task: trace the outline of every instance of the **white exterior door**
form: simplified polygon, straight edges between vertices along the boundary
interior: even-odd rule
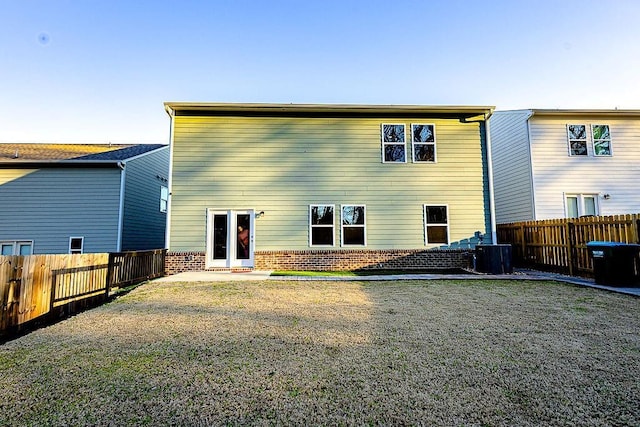
[[[206,255],[207,259],[206,268],[219,267],[225,268],[240,267],[254,267],[254,227],[255,217],[254,210],[223,210],[207,209],[207,236]]]

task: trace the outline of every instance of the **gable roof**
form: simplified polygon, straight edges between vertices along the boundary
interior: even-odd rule
[[[50,166],[71,166],[75,167],[82,166],[113,166],[138,156],[166,146],[161,144],[116,145],[110,144],[32,144],[22,143],[18,144],[8,143],[0,143],[0,167]]]
[[[412,116],[417,117],[435,117],[433,116],[467,119],[472,117],[481,116],[488,118],[495,108],[490,106],[437,106],[415,105],[370,105],[348,104],[281,104],[259,103],[202,103],[180,102],[164,102],[165,109],[169,115],[186,116],[257,116],[286,117],[375,117],[379,116],[392,117]]]

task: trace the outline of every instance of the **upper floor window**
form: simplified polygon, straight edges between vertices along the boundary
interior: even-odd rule
[[[383,163],[392,162],[406,162],[406,149],[405,124],[382,124],[382,147]]]
[[[588,153],[587,148],[587,142],[586,125],[567,125],[568,136],[569,150],[569,154],[572,156],[587,156]]]
[[[449,244],[448,210],[447,205],[424,205],[425,235],[427,244]]]
[[[611,147],[611,140],[609,126],[607,125],[591,125],[592,131],[594,154],[596,156],[612,156]]]
[[[161,186],[160,197],[160,212],[167,212],[168,200],[169,193],[168,192],[168,188],[164,186]]]
[[[83,245],[84,237],[70,237],[69,242],[69,254],[82,254],[83,252]]]
[[[365,216],[366,206],[362,205],[342,205],[342,229],[341,231],[342,245],[355,245],[366,246],[366,225]]]
[[[566,207],[566,218],[577,218],[583,216],[595,216],[599,214],[597,194],[567,194],[565,199]]]
[[[334,246],[334,238],[335,234],[334,229],[334,205],[310,205],[310,246]]]
[[[432,124],[412,124],[412,137],[413,159],[414,162],[436,162],[435,132],[435,126]]]
[[[588,143],[590,137],[593,150],[592,156],[612,156],[612,146],[609,125],[597,124],[590,125],[591,133],[587,135],[587,125],[581,124],[575,124],[571,125],[567,125],[567,129],[569,149],[570,156],[589,156]]]
[[[0,244],[0,255],[33,255],[33,241],[2,241]]]

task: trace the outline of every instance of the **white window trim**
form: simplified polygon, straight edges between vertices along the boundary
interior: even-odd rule
[[[366,206],[365,204],[346,203],[340,205],[340,226],[341,224],[340,243],[341,247],[367,247],[367,231],[366,227],[367,217],[368,216]],[[364,209],[364,214],[365,216],[363,225],[347,225],[347,227],[360,227],[364,229],[364,239],[363,244],[344,244],[344,229],[345,225],[343,222],[343,208],[347,206],[362,206]]]
[[[431,203],[427,204],[423,204],[422,208],[424,229],[424,239],[425,245],[448,245],[451,243],[450,234],[450,212],[449,205],[445,203]],[[447,219],[447,223],[427,223],[427,216],[426,207],[438,207],[443,205],[446,209]],[[436,242],[438,243],[430,243],[428,240],[428,226],[446,226],[447,233],[447,243]]]
[[[12,247],[12,255],[20,255],[20,250],[21,246],[25,245],[29,245],[30,247],[30,251],[29,255],[33,255],[34,241],[32,240],[15,240],[11,241],[0,241],[0,247],[3,245],[11,245]]]
[[[591,136],[593,148],[593,155],[596,157],[613,157],[613,146],[611,134],[611,128],[609,124],[596,123],[590,125],[591,132]],[[594,126],[607,126],[609,129],[609,139],[600,139],[596,140],[594,137]],[[596,154],[596,141],[609,141],[609,154]]]
[[[325,204],[320,203],[316,204],[309,204],[309,247],[335,247],[335,241],[336,243],[335,234],[335,219],[336,217],[335,204]],[[316,224],[312,224],[312,211],[314,207],[319,207],[324,206],[332,207],[333,211],[332,220],[332,225]],[[314,227],[317,228],[331,228],[332,232],[333,240],[332,238],[333,243],[331,245],[321,244],[313,244],[312,237],[312,232]]]
[[[413,163],[427,163],[431,164],[433,163],[437,163],[437,146],[436,125],[433,123],[411,123],[411,144],[412,148],[411,153]],[[433,134],[434,142],[414,142],[413,133],[415,125],[428,126],[432,126],[433,130]],[[434,161],[415,161],[415,145],[433,145],[434,149]]]
[[[600,215],[599,196],[597,193],[564,193],[564,218],[570,218],[568,214],[569,214],[568,197],[576,197],[578,201],[578,218],[579,218],[585,215],[585,205],[584,201],[586,197],[591,197],[594,199],[595,209],[595,215],[598,216]]]
[[[587,132],[588,125],[583,123],[568,123],[566,126],[566,131],[567,143],[568,155],[571,157],[589,157],[589,136]],[[585,126],[585,139],[571,139],[570,135],[569,126]],[[584,155],[572,154],[571,141],[584,141],[586,152]]]
[[[69,242],[68,253],[71,254],[73,253],[71,245],[73,240],[76,239],[80,239],[81,242],[79,255],[84,253],[84,237],[82,236],[72,236],[69,238]]]
[[[160,207],[160,212],[165,213],[167,212],[169,194],[168,189],[169,188],[165,186],[161,186],[160,189],[160,204],[159,209]]]
[[[382,163],[388,164],[407,163],[407,133],[406,124],[402,123],[382,123],[380,127],[381,151]],[[385,161],[385,146],[390,145],[402,145],[398,142],[384,142],[384,126],[402,126],[404,129],[404,140],[402,144],[404,147],[404,162],[390,161]]]

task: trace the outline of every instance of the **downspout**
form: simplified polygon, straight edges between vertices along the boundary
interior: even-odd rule
[[[174,148],[174,122],[175,114],[174,110],[166,106],[165,108],[170,117],[170,127],[169,148],[170,152],[169,157],[168,191],[167,210],[166,214],[165,247],[168,250],[170,246],[171,218],[172,206],[172,174],[173,170]]]
[[[491,113],[487,116],[485,116],[485,134],[487,154],[487,163],[489,199],[490,220],[491,234],[491,244],[497,244],[497,231],[495,209],[494,184],[493,179],[492,154],[490,130],[489,118],[491,117]]]
[[[118,220],[117,241],[116,252],[121,252],[122,250],[123,223],[124,219],[124,207],[125,193],[126,171],[126,162],[118,162],[118,166],[121,170],[120,181],[119,208],[118,216]]]

